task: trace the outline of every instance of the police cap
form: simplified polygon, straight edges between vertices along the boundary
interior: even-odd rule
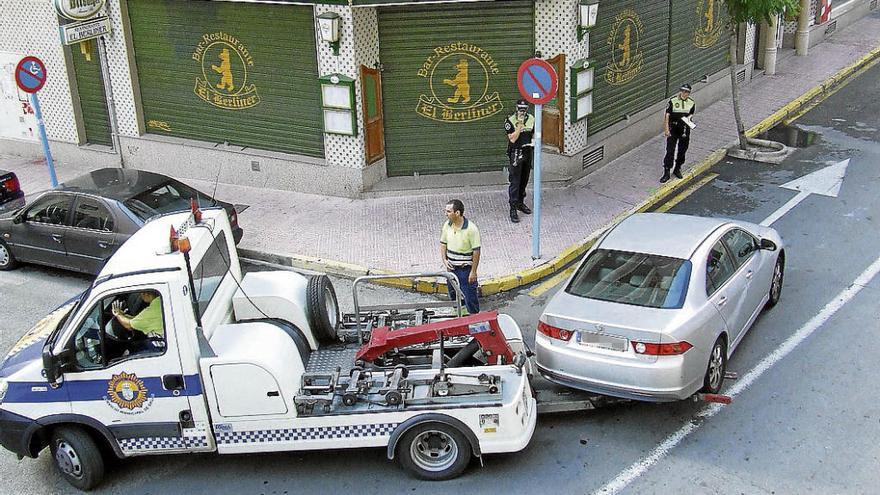
[[[692,90],[691,84],[685,83],[681,85],[680,90],[680,91],[684,91],[691,92]]]
[[[529,105],[527,101],[526,100],[521,98],[516,103],[516,108],[519,109],[528,109]]]

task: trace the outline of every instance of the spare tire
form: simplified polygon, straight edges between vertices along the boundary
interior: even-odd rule
[[[309,324],[316,339],[324,344],[338,341],[337,330],[340,320],[340,312],[334,288],[329,278],[325,275],[314,275],[309,278],[307,288],[307,309]]]

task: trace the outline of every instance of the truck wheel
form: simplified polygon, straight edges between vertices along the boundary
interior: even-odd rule
[[[0,270],[9,270],[17,266],[17,262],[8,246],[4,241],[0,240]]]
[[[54,430],[50,447],[55,464],[59,472],[70,484],[79,489],[86,491],[92,489],[102,481],[104,474],[104,462],[98,447],[89,435],[80,428],[72,427],[61,427]]]
[[[726,343],[723,336],[719,336],[715,342],[710,353],[709,360],[702,390],[704,393],[715,394],[719,393],[723,383],[726,370],[727,357],[726,352]]]
[[[405,433],[398,446],[398,452],[401,465],[421,479],[430,480],[445,480],[454,478],[461,474],[467,466],[471,458],[471,447],[467,439],[457,428],[441,423],[424,423],[415,426]]]
[[[326,275],[316,275],[309,278],[307,287],[308,305],[308,317],[310,326],[316,337],[320,342],[329,343],[337,341],[337,330],[340,319],[340,312],[335,292],[331,282]]]

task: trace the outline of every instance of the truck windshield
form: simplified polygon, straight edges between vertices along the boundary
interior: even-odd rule
[[[124,205],[130,209],[137,217],[144,221],[157,215],[186,210],[190,210],[190,198],[195,199],[200,209],[216,205],[216,201],[194,189],[173,179],[152,189],[124,201]]]

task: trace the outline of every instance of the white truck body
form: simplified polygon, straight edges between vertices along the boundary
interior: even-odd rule
[[[168,215],[149,222],[117,251],[79,302],[69,302],[44,319],[15,346],[0,367],[0,444],[21,456],[35,457],[44,446],[51,446],[62,474],[74,485],[87,490],[96,483],[63,453],[79,444],[68,432],[72,427],[112,449],[119,458],[140,455],[215,451],[221,454],[388,446],[389,457],[395,457],[395,445],[408,430],[425,422],[459,429],[474,455],[522,450],[534,432],[537,411],[527,372],[512,364],[453,368],[445,370],[459,382],[481,382],[496,376],[498,392],[451,399],[431,396],[438,369],[410,370],[408,402],[395,406],[368,400],[348,408],[337,403],[306,415],[293,402],[302,395],[308,357],[320,349],[319,337],[310,325],[306,277],[289,271],[254,272],[243,277],[226,214],[221,210],[207,210],[200,225],[188,225],[189,214]],[[109,313],[112,300],[134,300],[145,292],[159,297],[165,335],[134,344],[124,339]],[[168,252],[170,228],[180,229],[190,243],[189,264],[181,252]],[[513,347],[523,341],[517,325],[503,314],[498,320]],[[300,332],[299,344],[292,334],[291,326]]]

